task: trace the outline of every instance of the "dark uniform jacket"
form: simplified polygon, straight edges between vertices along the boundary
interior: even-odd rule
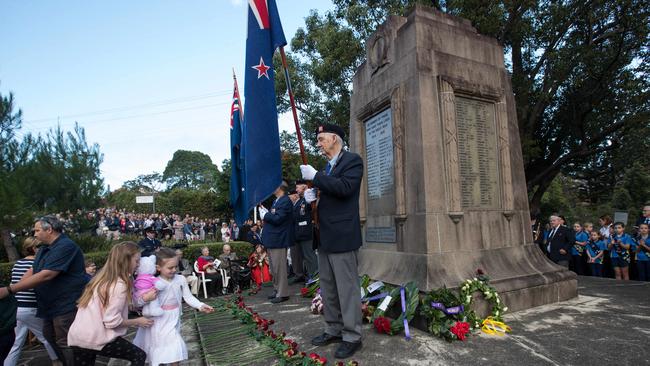
[[[354,153],[342,151],[329,175],[325,171],[317,172],[312,183],[320,190],[320,197],[317,209],[318,213],[320,234],[319,250],[332,253],[337,253],[357,250],[362,244],[361,229],[359,211],[359,203],[360,187],[363,174],[363,162],[360,156]]]
[[[298,241],[308,241],[313,239],[313,225],[311,215],[311,205],[306,202],[302,197],[294,204],[293,209],[295,240]]]
[[[574,231],[565,226],[560,225],[551,239],[550,235],[554,231],[551,229],[548,240],[550,243],[550,252],[549,256],[552,261],[557,263],[558,261],[565,260],[570,261],[571,252],[570,251],[575,242],[575,238]],[[567,252],[565,254],[561,254],[558,250],[563,249]]]
[[[276,200],[269,211],[264,217],[263,220],[265,223],[262,233],[262,241],[266,249],[287,248],[294,245],[294,235],[293,204],[287,195],[284,195]]]
[[[146,256],[150,256],[155,254],[156,249],[160,248],[162,245],[160,241],[154,238],[153,240],[150,239],[146,237],[145,238],[141,240],[138,244],[141,250],[141,256],[145,257]]]

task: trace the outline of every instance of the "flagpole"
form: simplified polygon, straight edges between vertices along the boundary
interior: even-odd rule
[[[285,78],[287,86],[294,121],[298,140],[302,161],[304,165],[308,164],[307,158],[303,142],[302,135],[297,115],[297,110],[295,104],[294,96],[292,90],[289,76],[289,72],[284,49],[283,45],[280,49],[280,53],[285,74]]]

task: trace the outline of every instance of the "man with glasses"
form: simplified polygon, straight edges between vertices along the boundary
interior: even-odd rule
[[[63,224],[55,216],[45,216],[36,220],[34,226],[34,237],[45,245],[39,250],[32,267],[18,283],[0,288],[0,299],[17,292],[33,288],[36,292],[37,302],[37,312],[36,316],[44,320],[43,331],[44,336],[53,347],[59,359],[67,365],[73,365],[72,351],[67,346],[67,334],[76,314],[76,302],[80,296],[87,282],[85,271],[84,257],[80,249],[63,231]]]

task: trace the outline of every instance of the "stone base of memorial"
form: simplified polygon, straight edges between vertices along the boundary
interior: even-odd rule
[[[391,16],[367,41],[367,59],[356,72],[351,100],[350,149],[363,156],[366,166],[360,204],[364,241],[360,256],[359,272],[378,280],[397,285],[415,281],[422,292],[444,286],[453,288],[482,268],[491,274],[493,284],[512,311],[577,297],[577,282],[575,274],[550,262],[533,242],[514,100],[504,60],[503,47],[494,39],[478,34],[468,21],[441,13],[431,8],[417,6],[408,17]]]

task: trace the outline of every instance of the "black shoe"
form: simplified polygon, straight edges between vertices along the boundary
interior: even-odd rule
[[[312,345],[317,346],[324,346],[333,343],[341,342],[342,338],[339,336],[334,336],[327,333],[325,333],[313,338],[311,341]]]
[[[287,301],[289,300],[289,296],[284,296],[286,297],[276,297],[270,300],[271,303],[275,304]]]
[[[277,295],[277,291],[274,290],[267,298],[270,300],[276,298]]]
[[[335,353],[335,357],[339,359],[343,359],[348,358],[354,355],[355,352],[362,347],[362,342],[354,342],[356,343],[343,341],[336,351]]]

